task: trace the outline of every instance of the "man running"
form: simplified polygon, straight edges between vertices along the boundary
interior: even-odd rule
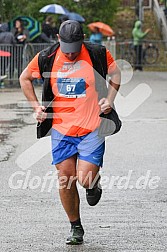
[[[100,181],[99,170],[103,163],[103,158],[105,146],[105,138],[98,135],[98,129],[101,123],[100,112],[107,114],[111,112],[114,99],[119,88],[120,80],[120,71],[109,51],[105,49],[105,60],[107,72],[111,77],[110,84],[110,88],[106,97],[102,97],[98,100],[99,95],[96,89],[96,84],[95,73],[91,57],[95,56],[97,60],[101,58],[101,53],[97,54],[97,51],[102,52],[102,46],[96,45],[90,45],[84,42],[84,35],[81,24],[76,21],[68,20],[61,24],[58,37],[59,42],[58,45],[54,45],[47,56],[41,53],[37,54],[20,76],[20,81],[21,87],[25,95],[30,102],[36,114],[37,121],[42,125],[47,119],[48,114],[46,107],[52,103],[53,114],[51,138],[52,144],[52,152],[53,160],[52,164],[56,166],[59,176],[59,192],[62,204],[71,224],[70,236],[66,239],[66,244],[77,245],[83,243],[84,230],[81,223],[80,212],[80,200],[77,188],[77,180],[86,190],[86,198],[89,205],[94,206],[99,202],[102,192],[100,185]],[[50,67],[51,75],[49,75],[49,86],[44,82],[43,94],[48,102],[47,105],[40,105],[33,88],[32,82],[34,78],[43,75],[44,81],[46,81],[48,72],[46,71],[41,73],[42,69],[46,65]],[[103,65],[97,64],[95,63],[99,69],[103,69]],[[52,57],[54,63],[48,63]]]

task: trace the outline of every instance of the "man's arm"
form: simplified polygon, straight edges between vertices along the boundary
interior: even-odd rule
[[[46,119],[47,113],[43,112],[45,111],[45,107],[40,105],[40,104],[35,93],[35,91],[32,82],[34,78],[33,78],[31,73],[28,70],[28,68],[25,68],[20,76],[20,82],[21,88],[28,101],[29,101],[32,107],[35,112],[37,121],[40,122],[42,122]]]
[[[108,94],[106,98],[102,98],[99,102],[99,104],[101,108],[101,112],[104,112],[102,113],[107,114],[111,112],[114,100],[118,91],[120,87],[121,77],[121,73],[120,69],[116,66],[116,68],[110,77],[109,84],[110,84],[108,88]]]

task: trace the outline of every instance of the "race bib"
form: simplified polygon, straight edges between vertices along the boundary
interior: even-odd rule
[[[57,85],[60,97],[61,96],[63,96],[69,98],[78,98],[85,97],[86,95],[86,84],[84,79],[82,78],[58,78],[57,81]]]

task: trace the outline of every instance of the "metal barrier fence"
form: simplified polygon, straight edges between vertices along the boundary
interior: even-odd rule
[[[0,59],[0,76],[2,76],[6,75],[6,80],[18,80],[19,77],[22,71],[27,65],[30,60],[34,57],[36,53],[49,46],[51,44],[33,44],[29,43],[25,45],[25,46],[17,44],[17,45],[4,44],[0,44],[0,52],[1,50]]]
[[[106,47],[110,52],[115,59],[116,57],[116,41],[114,35],[111,40],[110,40],[109,36],[107,41],[103,41],[102,43],[105,47],[106,45]]]
[[[38,44],[40,43],[32,44],[29,43],[24,46],[20,45],[6,45],[0,44],[0,49],[1,53],[0,60],[0,76],[6,76],[6,81],[10,82],[14,81],[18,81],[21,71],[26,67],[29,62],[36,54],[38,52],[52,44]],[[167,66],[167,54],[165,51],[165,46],[167,41],[145,41],[143,44],[142,64],[145,68],[157,70],[164,70]],[[132,41],[128,41],[122,42],[116,41],[114,39],[112,40],[103,41],[103,43],[110,51],[115,59],[122,59],[128,61],[134,68],[136,63],[136,53],[135,53]],[[1,83],[1,77],[0,80]]]
[[[14,81],[18,81],[20,75],[22,71],[36,54],[43,49],[51,45],[51,44],[42,43],[37,43],[31,44],[33,43],[27,43],[25,46],[21,45],[16,45],[0,44],[0,51],[6,52],[6,55],[4,52],[4,56],[0,56],[0,76],[2,76],[6,75],[6,80],[4,80],[12,83]],[[111,52],[114,57],[116,56],[115,47],[115,39],[111,40],[105,41],[103,43]]]
[[[146,70],[162,71],[167,70],[167,53],[166,48],[165,46],[167,41],[152,41],[144,40],[142,46],[142,51],[140,47],[135,48],[133,45],[133,41],[132,40],[128,40],[124,42],[121,42],[117,41],[116,44],[116,59],[122,59],[128,61],[132,66],[134,68],[140,65],[141,66]]]

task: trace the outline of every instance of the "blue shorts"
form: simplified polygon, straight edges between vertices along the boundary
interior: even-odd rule
[[[98,134],[98,130],[95,130],[95,131],[83,136],[79,137],[77,137],[65,136],[60,133],[54,129],[52,127],[51,141],[52,139],[52,155],[53,159],[52,164],[57,164],[63,161],[76,154],[78,159],[84,160],[90,163],[92,163],[100,167],[102,167],[103,162],[103,158],[105,147],[105,138],[103,137],[99,137]]]

